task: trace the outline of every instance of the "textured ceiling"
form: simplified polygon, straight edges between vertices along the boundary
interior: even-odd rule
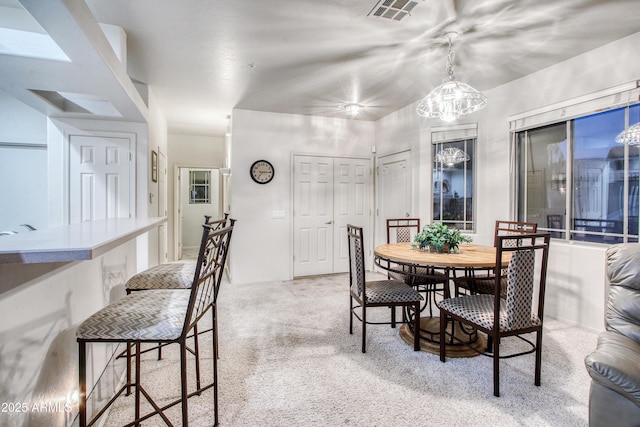
[[[398,22],[368,15],[378,0],[134,0],[88,0],[87,4],[98,22],[121,26],[127,34],[128,56],[128,74],[134,79],[149,84],[167,119],[171,133],[221,134],[225,131],[227,116],[233,108],[339,117],[347,117],[339,106],[356,101],[366,107],[359,119],[375,120],[416,101],[441,82],[445,72],[446,50],[445,34],[451,31],[460,33],[454,44],[456,77],[481,90],[486,90],[623,37],[640,31],[640,0],[424,0],[419,0],[411,15]],[[37,4],[36,0],[19,0],[23,3]]]

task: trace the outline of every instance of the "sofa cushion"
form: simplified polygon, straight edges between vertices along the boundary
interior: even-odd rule
[[[640,245],[634,243],[614,245],[608,248],[606,253],[607,271],[607,276],[609,283],[609,290],[606,317],[606,328],[620,333],[640,344]]]
[[[606,387],[613,389],[627,398],[636,405],[640,407],[640,344],[616,332],[606,331],[599,335],[597,349],[586,357],[585,364],[592,379]]]

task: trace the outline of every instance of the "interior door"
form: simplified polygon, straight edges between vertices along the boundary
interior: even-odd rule
[[[370,228],[369,223],[371,210],[370,205],[370,163],[369,159],[338,158],[334,160],[334,244],[333,252],[334,264],[333,273],[349,272],[349,261],[347,231],[347,224],[362,226],[366,232]]]
[[[333,227],[333,159],[329,157],[294,156],[294,276],[302,276],[328,274],[333,272],[333,240],[334,236]]]
[[[132,216],[132,209],[130,201],[131,184],[130,179],[132,175],[130,168],[131,156],[131,140],[126,137],[109,137],[99,136],[69,135],[69,223],[76,223],[111,218]]]
[[[294,277],[347,272],[349,268],[346,224],[360,225],[369,231],[370,225],[370,190],[371,172],[369,159],[345,158],[337,158],[318,156],[301,156],[294,156]]]
[[[411,166],[410,168],[411,154],[410,150],[398,153],[379,157],[377,171],[378,187],[376,241],[376,245],[378,245],[386,243],[386,218],[398,218],[413,217],[411,196],[412,192],[411,177]]]

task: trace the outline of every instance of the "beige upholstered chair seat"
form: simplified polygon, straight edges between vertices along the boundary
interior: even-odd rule
[[[475,324],[483,327],[489,329],[493,328],[494,318],[494,299],[493,295],[477,295],[472,298],[465,296],[445,300],[439,303],[439,307],[457,316],[464,317]],[[507,302],[503,299],[500,305],[500,331],[503,332],[513,330],[512,324],[510,324],[507,309]],[[541,323],[535,314],[531,314],[530,326],[539,326]]]
[[[414,289],[401,282],[393,280],[383,280],[379,281],[371,281],[366,284],[366,304],[391,303],[407,303],[416,301],[416,299],[422,300],[422,296]]]
[[[128,291],[134,290],[157,289],[175,289],[180,288],[187,289],[191,287],[196,266],[196,261],[185,262],[177,261],[157,265],[135,275],[130,278],[125,285]]]
[[[174,340],[179,337],[183,329],[190,296],[190,292],[182,290],[157,290],[153,291],[142,291],[131,294],[109,305],[95,313],[79,326],[77,330],[77,338],[91,340],[124,340],[153,341]]]

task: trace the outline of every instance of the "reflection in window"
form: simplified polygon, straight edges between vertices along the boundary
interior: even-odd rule
[[[189,204],[210,204],[210,198],[211,170],[190,170],[189,175],[190,188]]]
[[[475,138],[434,144],[433,151],[433,160],[434,164],[433,173],[433,210],[432,217],[434,221],[442,222],[450,227],[470,231],[474,229],[473,224],[473,166]]]
[[[625,121],[628,114],[629,125],[640,121],[640,104],[627,108],[620,108],[578,118],[549,126],[518,132],[516,136],[518,176],[518,218],[537,223],[539,229],[551,231],[552,237],[609,244],[627,241],[638,242],[638,171],[640,164],[640,154],[637,146],[626,146],[615,142],[616,135],[625,128]]]
[[[552,237],[563,237],[567,186],[566,176],[567,156],[567,135],[565,122],[560,124],[518,133],[518,144],[522,149],[519,159],[519,193],[525,197],[518,197],[519,205],[517,210],[525,216],[527,222],[536,222],[539,227],[545,226],[553,231]]]

